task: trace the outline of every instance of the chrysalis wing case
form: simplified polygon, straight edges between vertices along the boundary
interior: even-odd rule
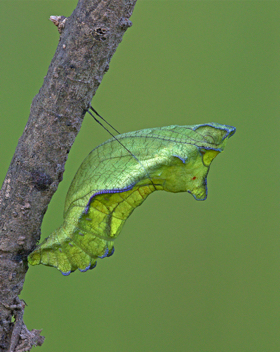
[[[207,123],[202,125],[182,126],[177,125],[148,129],[122,134],[116,138],[132,153],[130,153],[113,138],[97,147],[88,155],[79,168],[73,180],[66,197],[63,224],[46,239],[29,255],[28,260],[31,265],[42,264],[55,267],[64,275],[68,275],[77,269],[84,272],[95,267],[98,258],[110,257],[114,251],[114,241],[118,236],[126,220],[137,206],[141,205],[148,195],[157,190],[162,190],[170,192],[190,192],[196,200],[205,200],[207,196],[207,176],[211,162],[224,148],[228,140],[235,132],[235,127],[214,123]]]

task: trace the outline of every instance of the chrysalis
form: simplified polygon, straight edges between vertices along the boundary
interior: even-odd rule
[[[196,200],[205,200],[207,196],[207,176],[211,162],[219,153],[223,151],[228,139],[235,133],[235,127],[214,123],[207,123],[202,125],[182,126],[175,125],[166,127],[147,129],[123,134],[116,136],[122,145],[115,139],[111,139],[92,150],[83,162],[77,172],[67,193],[65,203],[63,224],[46,239],[29,255],[28,260],[31,265],[42,264],[55,267],[64,275],[68,275],[77,269],[84,272],[95,267],[98,258],[110,257],[114,251],[114,241],[118,236],[126,220],[137,206],[141,205],[148,195],[157,190],[162,190],[175,193],[180,192],[190,192]]]

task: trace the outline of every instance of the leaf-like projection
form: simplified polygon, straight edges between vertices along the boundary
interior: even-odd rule
[[[42,264],[55,267],[61,271],[63,275],[68,275],[77,269],[83,272],[95,267],[97,259],[111,256],[114,251],[114,241],[119,234],[126,220],[137,206],[141,205],[148,195],[157,190],[162,190],[170,192],[190,192],[196,200],[205,200],[207,196],[207,176],[211,162],[224,148],[228,140],[235,132],[235,127],[213,123],[206,124],[189,126],[171,126],[142,130],[118,135],[118,140],[132,153],[130,153],[114,139],[110,139],[93,150],[82,163],[73,180],[66,197],[63,224],[56,230],[29,255],[28,260],[31,265]]]

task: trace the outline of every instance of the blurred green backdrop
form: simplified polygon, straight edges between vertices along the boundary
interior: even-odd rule
[[[158,1],[138,0],[132,19],[134,26],[127,31],[93,100],[93,106],[121,132],[173,124],[183,125],[215,121],[237,127],[237,133],[229,142],[225,152],[214,161],[208,178],[209,196],[205,202],[197,202],[191,195],[156,192],[129,219],[116,243],[116,251],[113,257],[100,261],[96,269],[84,274],[76,272],[65,278],[55,269],[40,266],[29,269],[21,296],[26,301],[25,320],[29,329],[42,327],[46,340],[40,351],[99,351],[132,351],[249,352],[280,351],[280,254],[279,217],[279,135],[280,29],[279,25],[280,1]],[[0,145],[1,149],[1,183],[4,178],[18,140],[26,124],[32,99],[40,88],[59,39],[58,31],[48,19],[50,15],[70,15],[78,1],[13,1],[0,1],[1,91]],[[87,115],[82,128],[70,153],[63,180],[48,209],[42,227],[42,237],[46,236],[61,224],[64,199],[71,180],[84,157],[96,146],[110,137]]]

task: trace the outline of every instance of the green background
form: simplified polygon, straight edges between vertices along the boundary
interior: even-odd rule
[[[121,132],[174,124],[184,125],[214,121],[235,126],[238,132],[230,140],[224,153],[214,160],[208,179],[209,193],[206,202],[197,202],[191,195],[156,192],[129,219],[116,243],[114,256],[100,261],[96,269],[85,273],[76,272],[65,278],[55,269],[42,266],[29,268],[21,296],[27,303],[25,321],[29,329],[42,327],[46,340],[40,351],[99,351],[122,351],[259,352],[280,351],[280,261],[279,212],[279,116],[280,48],[280,1],[159,1],[138,0],[132,19],[133,25],[126,33],[93,100],[93,106]],[[20,136],[28,119],[30,103],[42,84],[59,38],[57,30],[48,19],[50,15],[70,15],[78,1],[13,1],[0,1],[1,93],[0,130],[1,166],[0,170],[2,182]],[[109,138],[108,134],[87,115],[70,154],[63,180],[48,209],[42,227],[42,237],[46,236],[62,223],[63,204],[68,187],[80,163],[93,148]]]

